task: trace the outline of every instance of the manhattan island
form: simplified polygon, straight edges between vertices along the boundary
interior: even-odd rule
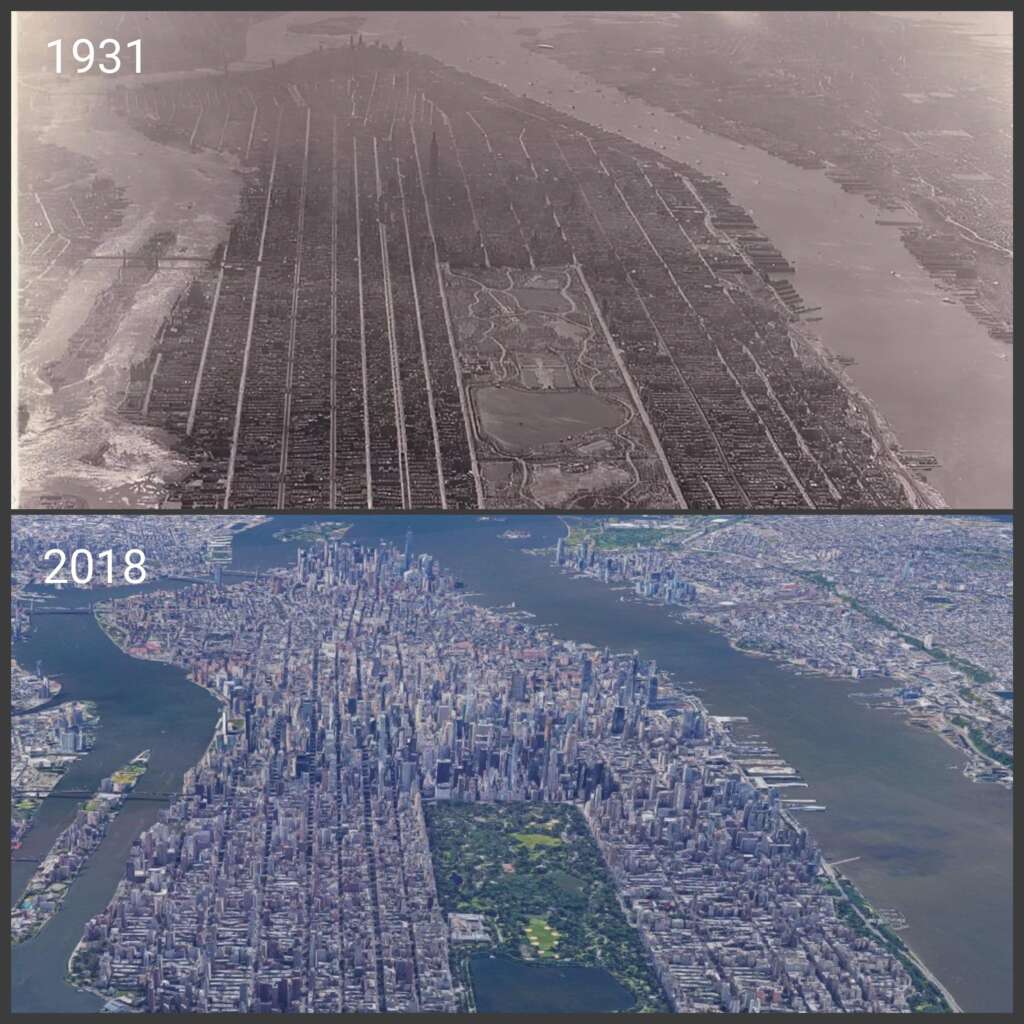
[[[470,871],[434,876],[452,844],[436,841],[439,821],[479,808],[470,828],[479,830],[493,812],[527,821],[516,840],[541,859],[550,846],[596,843],[601,856],[595,891],[610,879],[625,917],[616,948],[581,942],[578,964],[605,970],[632,994],[634,1009],[886,1011],[956,1007],[940,985],[825,860],[776,789],[752,768],[761,747],[734,739],[727,724],[639,657],[561,641],[512,611],[477,608],[430,555],[326,539],[299,551],[295,566],[226,587],[202,584],[170,594],[153,592],[110,603],[99,617],[122,648],[181,665],[224,706],[205,757],[185,775],[181,795],[135,843],[109,906],[89,923],[69,966],[75,982],[146,1011],[452,1011],[474,1005],[464,951],[497,952],[523,916],[515,906],[470,915],[459,883]],[[558,907],[548,917],[529,912],[519,948],[536,970],[560,948]]]
[[[238,210],[219,245],[187,242],[191,226],[165,214],[139,224],[140,239],[122,247],[120,273],[52,359],[31,348],[55,301],[30,280],[23,295],[23,418],[31,424],[58,394],[58,415],[67,416],[65,396],[94,371],[124,316],[148,303],[168,271],[190,275],[154,336],[142,332],[115,387],[118,419],[133,442],[159,431],[175,467],[161,500],[170,507],[236,509],[688,508],[692,510],[922,508],[944,504],[923,476],[936,457],[904,450],[868,397],[860,394],[803,316],[812,312],[791,283],[796,270],[717,179],[701,172],[697,146],[689,164],[404,48],[372,45],[355,36],[284,63],[114,89],[101,123],[133,153],[144,144],[205,178],[181,202],[237,169]],[[87,228],[65,224],[65,201],[48,199],[51,211],[24,210],[26,238],[41,271],[70,275],[97,244]],[[106,433],[80,469],[94,493],[97,469],[127,485],[131,503],[153,501],[153,484],[118,466]],[[25,499],[55,507],[89,502],[50,466],[32,469],[45,493]],[[38,430],[26,425],[22,465],[33,463]],[[53,192],[53,173],[41,172],[31,194]],[[55,261],[48,248],[66,235],[77,242]],[[63,92],[44,100],[60,111]],[[109,201],[82,195],[82,206]]]

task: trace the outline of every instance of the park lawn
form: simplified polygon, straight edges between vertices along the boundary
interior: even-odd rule
[[[131,764],[120,769],[113,774],[112,779],[116,784],[123,785],[133,784],[147,771],[147,766],[138,764]]]
[[[559,846],[563,843],[559,837],[538,833],[514,833],[512,837],[527,847],[532,854],[537,847],[548,846]]]
[[[531,916],[525,930],[527,937],[534,948],[543,955],[551,954],[558,943],[561,934],[549,925],[545,918],[537,916]]]
[[[580,896],[584,893],[585,887],[582,881],[578,878],[561,869],[556,869],[548,872],[548,877],[554,886],[562,892],[570,896]]]
[[[580,810],[571,805],[512,802],[499,804],[440,802],[425,807],[439,898],[445,911],[484,913],[494,926],[496,941],[493,951],[507,957],[542,964],[568,964],[604,967],[637,998],[637,1011],[668,1009],[640,938],[624,916],[599,849]],[[475,951],[467,944],[466,948],[453,947],[450,954],[461,977]]]

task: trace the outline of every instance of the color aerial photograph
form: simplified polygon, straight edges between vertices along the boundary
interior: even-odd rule
[[[67,514],[11,516],[11,1009],[17,1013],[273,1013],[1008,1012],[1012,1011],[1013,516],[952,514],[871,515]]]
[[[1011,505],[1013,363],[1012,16],[1011,11],[263,11],[17,11],[13,20],[16,261],[12,502],[19,509],[272,511],[419,510],[676,511],[997,509]]]

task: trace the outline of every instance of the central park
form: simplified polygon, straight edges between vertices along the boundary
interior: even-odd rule
[[[446,916],[479,915],[489,938],[451,942],[452,969],[466,1008],[484,1012],[543,1012],[650,1011],[668,1008],[637,930],[628,923],[596,844],[579,809],[570,805],[533,803],[436,803],[427,806],[427,819],[439,898]]]

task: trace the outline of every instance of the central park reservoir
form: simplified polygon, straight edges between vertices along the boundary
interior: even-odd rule
[[[740,716],[808,781],[806,794],[829,808],[804,820],[830,861],[858,858],[842,868],[876,907],[898,909],[910,924],[900,935],[950,990],[966,1011],[1008,1011],[1012,1004],[1012,794],[999,786],[970,783],[960,772],[960,756],[933,734],[907,725],[901,717],[851,699],[850,692],[877,689],[882,682],[838,680],[804,673],[735,651],[723,637],[700,625],[681,624],[666,609],[630,600],[596,580],[574,578],[556,570],[549,555],[528,552],[553,545],[565,527],[555,516],[518,516],[507,521],[477,516],[376,516],[336,517],[354,524],[346,539],[362,544],[402,543],[411,526],[414,551],[428,553],[463,580],[471,599],[490,606],[514,605],[564,639],[638,652],[702,698],[713,714]],[[41,809],[19,855],[41,857],[73,816],[77,801],[58,797],[62,790],[88,790],[143,748],[152,750],[149,768],[133,796],[126,805],[54,919],[35,938],[12,949],[12,1008],[18,1011],[95,1012],[101,1001],[64,983],[65,966],[87,920],[105,906],[118,882],[133,838],[156,819],[165,794],[178,791],[184,771],[196,763],[211,738],[219,712],[216,701],[173,666],[129,658],[111,643],[90,615],[39,615],[30,636],[14,647],[19,663],[57,677],[64,687],[60,699],[96,700],[101,721],[94,749],[71,768]],[[578,978],[561,985],[554,976],[527,982],[519,976],[528,965],[485,957],[471,966],[478,1010],[522,1010],[521,995],[529,984],[537,996],[549,989],[546,1011],[596,1009],[572,1003],[569,988],[580,993]],[[261,571],[293,562],[298,544],[275,539],[274,534],[324,517],[281,516],[235,537],[234,568]],[[61,607],[82,606],[138,589],[122,587],[114,591],[65,591],[58,596]],[[12,900],[18,898],[34,866],[29,862],[12,864]],[[500,536],[512,525],[530,536],[512,540]],[[615,1008],[614,993],[603,994],[601,1008]],[[178,584],[156,582],[146,587],[168,589]]]
[[[631,993],[621,985],[606,970],[570,965],[540,965],[510,958],[481,954],[471,958],[470,967],[477,1012],[486,1013],[515,1011],[525,1013],[579,1012],[620,1012],[629,1010],[633,1002]]]

